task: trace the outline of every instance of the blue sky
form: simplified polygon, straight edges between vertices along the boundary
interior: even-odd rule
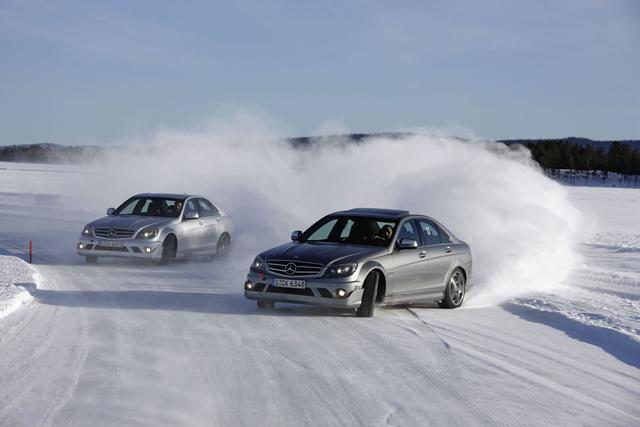
[[[0,0],[0,144],[54,142],[66,144],[107,143],[162,127],[188,127],[203,120],[238,110],[256,111],[282,124],[290,136],[314,134],[341,128],[358,132],[388,131],[408,127],[464,127],[485,138],[580,136],[615,139],[640,137],[640,1],[592,0],[539,1],[234,1],[230,2],[120,1],[86,2]]]

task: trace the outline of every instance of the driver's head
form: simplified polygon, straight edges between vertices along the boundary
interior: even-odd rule
[[[389,225],[385,225],[380,229],[379,234],[379,236],[385,239],[390,239],[393,233],[393,228]]]

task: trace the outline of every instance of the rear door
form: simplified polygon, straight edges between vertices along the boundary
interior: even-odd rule
[[[424,247],[422,248],[426,253],[426,280],[425,284],[427,293],[439,292],[444,290],[444,283],[445,277],[454,259],[454,252],[448,235],[441,230],[435,223],[427,219],[421,218],[417,221]]]

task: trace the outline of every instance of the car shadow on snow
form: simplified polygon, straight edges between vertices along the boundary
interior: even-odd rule
[[[615,330],[594,326],[589,326],[566,317],[559,313],[542,311],[537,310],[511,303],[507,303],[502,306],[505,309],[515,315],[527,321],[539,323],[550,326],[563,332],[567,335],[577,340],[599,347],[622,362],[640,369],[640,344],[631,337]]]
[[[258,310],[254,301],[245,299],[241,293],[208,292],[188,292],[145,290],[89,291],[67,291],[40,289],[33,283],[17,283],[16,286],[20,286],[27,290],[39,304],[66,307],[129,310],[144,310],[177,311],[216,314],[307,317],[312,316],[353,316],[353,311],[331,310],[319,307],[291,304],[279,304],[275,309],[267,310]]]

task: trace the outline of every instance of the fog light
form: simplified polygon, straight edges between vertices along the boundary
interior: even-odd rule
[[[144,250],[146,253],[151,253],[152,251],[153,250],[149,247],[145,247]]]
[[[78,249],[84,249],[84,245],[81,243],[78,244]]]
[[[347,293],[347,291],[343,289],[336,289],[335,293],[338,298],[342,298],[346,297]]]
[[[252,290],[254,285],[253,284],[252,282],[248,281],[246,281],[245,284],[245,290]]]

